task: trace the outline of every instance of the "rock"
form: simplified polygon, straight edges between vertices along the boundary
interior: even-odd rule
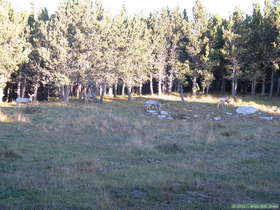
[[[168,117],[165,115],[158,115],[157,117],[161,119],[166,119]]]
[[[157,111],[155,110],[148,110],[145,112],[152,113],[157,113]]]
[[[160,114],[163,115],[168,115],[170,114],[166,111],[160,111]]]
[[[223,119],[220,117],[215,117],[213,118],[215,121],[219,121]]]
[[[240,114],[247,115],[256,113],[258,110],[256,108],[248,106],[244,106],[237,108],[236,111],[239,115]]]
[[[258,117],[261,119],[265,120],[269,120],[269,121],[273,120],[273,117],[271,116],[269,117]]]

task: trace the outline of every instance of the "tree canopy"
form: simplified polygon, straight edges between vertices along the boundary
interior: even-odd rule
[[[35,99],[47,99],[51,96],[58,96],[67,103],[70,96],[82,98],[86,93],[98,98],[102,103],[105,93],[117,95],[126,91],[130,101],[134,92],[156,93],[161,94],[179,90],[184,101],[184,90],[189,90],[194,95],[220,91],[229,91],[233,96],[249,92],[253,95],[259,94],[272,96],[280,93],[279,59],[280,45],[280,10],[279,1],[266,0],[263,9],[258,4],[254,4],[252,14],[245,14],[238,8],[227,18],[209,14],[200,0],[195,1],[191,16],[179,8],[166,8],[153,12],[148,16],[141,14],[128,15],[125,4],[119,14],[113,15],[107,12],[101,1],[81,0],[63,0],[57,10],[52,15],[45,8],[37,14],[33,12],[16,12],[8,1],[0,1],[0,100],[11,100],[17,97],[26,97],[33,94]]]

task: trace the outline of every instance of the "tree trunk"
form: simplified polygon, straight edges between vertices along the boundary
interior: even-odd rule
[[[113,87],[109,87],[108,96],[112,97],[113,95]]]
[[[47,85],[47,101],[49,101],[49,89],[50,89],[49,85]]]
[[[178,79],[177,82],[176,88],[178,93],[180,93],[180,81]]]
[[[124,83],[122,86],[122,96],[126,95],[125,94],[125,87],[126,87]]]
[[[197,94],[197,86],[198,86],[197,82],[197,78],[198,77],[194,76],[192,81],[193,81],[192,93],[195,97]]]
[[[264,74],[262,78],[262,89],[261,96],[265,96],[265,92],[266,82],[266,75]]]
[[[99,86],[99,90],[98,93],[99,91],[99,96],[101,96],[102,92],[102,88],[103,90],[102,85]]]
[[[271,73],[271,81],[270,86],[269,97],[271,98],[273,96],[274,82],[274,74],[275,74],[273,70]]]
[[[19,79],[17,86],[17,97],[21,97],[21,82]]]
[[[142,96],[142,89],[143,85],[141,81],[139,87],[139,95]]]
[[[221,92],[224,93],[226,89],[226,80],[223,78],[222,77],[221,84]]]
[[[69,102],[69,98],[70,88],[68,85],[63,85],[65,86],[60,87],[61,100],[64,102],[68,103]]]
[[[34,95],[33,93],[34,97],[33,99],[32,97],[32,101],[33,101],[37,102],[37,98],[39,86],[39,84],[36,84],[34,88]]]
[[[69,87],[69,96],[73,96],[73,91],[74,87],[75,86],[71,85]]]
[[[180,96],[182,101],[184,102],[185,101],[184,96],[183,86],[184,85],[180,84]]]
[[[165,80],[163,80],[162,87],[162,93],[165,94],[167,93],[168,87],[168,82],[165,78]]]
[[[4,93],[4,88],[0,87],[0,103],[4,102],[3,101]],[[0,85],[1,85],[1,84],[0,83]]]
[[[82,94],[81,95],[82,89],[82,84],[78,84],[76,95],[76,98],[79,99],[81,98]]]
[[[11,88],[7,88],[7,96],[6,100],[7,102],[11,102],[12,101],[11,94]],[[3,97],[0,96],[0,103],[2,102]],[[1,87],[0,89],[0,94],[1,96]]]
[[[237,94],[237,85],[238,81],[236,77],[236,70],[234,66],[233,69],[234,67],[232,74],[232,96],[236,96]]]
[[[150,76],[150,92],[152,96],[154,94],[153,87],[153,78],[154,77]]]
[[[25,97],[26,85],[26,78],[24,75],[23,81],[21,87],[21,91],[20,89],[21,93],[21,95],[20,93],[21,97]]]
[[[159,75],[158,82],[158,95],[162,95],[162,80],[161,75]]]
[[[172,73],[169,77],[168,83],[168,87],[167,91],[168,95],[172,92],[173,82],[173,78]]]
[[[206,86],[204,86],[202,90],[202,94],[205,95],[206,91]]]
[[[63,86],[60,86],[59,88],[60,96],[60,100],[63,101],[64,95],[63,97],[64,93],[63,88],[64,90]]]
[[[114,92],[113,90],[114,97],[117,97],[117,89],[118,85],[116,84],[114,84]]]
[[[256,80],[255,76],[254,76],[251,82],[251,96],[255,96],[256,94],[256,83],[257,85]]]
[[[280,91],[280,76],[277,81],[277,94],[279,97]]]
[[[65,85],[64,88],[64,102],[68,103],[69,101],[70,90],[70,86],[69,85]]]
[[[104,96],[107,96],[107,85],[105,84],[103,88],[105,89]]]
[[[127,86],[128,100],[131,101],[132,99],[132,87],[131,86]]]
[[[102,84],[100,88],[101,91],[100,96],[100,103],[103,103],[104,99],[104,97],[106,90],[106,85],[104,84]]]
[[[206,93],[208,96],[209,92],[209,88],[211,87],[207,86],[206,89]]]

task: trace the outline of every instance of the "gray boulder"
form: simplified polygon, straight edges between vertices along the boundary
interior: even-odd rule
[[[161,119],[165,119],[169,116],[163,115],[158,115],[158,118]]]
[[[215,121],[221,121],[222,119],[222,118],[218,116],[219,117],[215,117],[213,118],[214,120]]]
[[[269,121],[273,120],[273,117],[271,116],[269,117],[259,117],[260,119],[265,120],[269,120]]]
[[[247,115],[256,113],[258,110],[256,108],[248,106],[241,106],[243,107],[238,107],[236,110],[237,113],[240,114]]]
[[[168,115],[170,114],[166,111],[160,111],[160,114],[163,115]]]

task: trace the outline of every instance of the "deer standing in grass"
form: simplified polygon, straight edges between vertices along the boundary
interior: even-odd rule
[[[220,108],[224,108],[228,106],[230,104],[230,100],[229,97],[222,97],[224,98],[220,98],[218,103],[217,106],[218,110]]]

